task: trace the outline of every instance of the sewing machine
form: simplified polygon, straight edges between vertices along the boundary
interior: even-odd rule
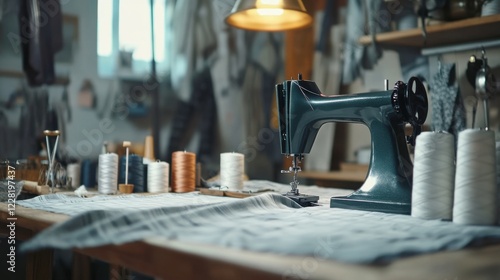
[[[292,157],[292,166],[285,173],[293,173],[293,179],[291,183],[291,191],[285,195],[304,205],[314,205],[317,197],[300,194],[298,187],[297,173],[301,170],[300,165],[303,155],[309,153],[320,127],[327,122],[348,122],[363,123],[369,128],[371,135],[371,157],[369,170],[366,180],[360,189],[347,196],[331,198],[330,207],[404,214],[410,214],[411,208],[412,175],[413,165],[409,155],[407,143],[415,145],[415,139],[420,132],[427,115],[428,103],[425,87],[419,79],[412,77],[407,84],[400,81],[396,83],[393,89],[388,89],[387,82],[385,91],[329,96],[323,95],[317,86],[313,81],[302,80],[300,74],[298,80],[288,80],[276,86],[277,102],[279,113],[281,152]],[[412,126],[412,135],[406,136],[404,129],[407,122]]]

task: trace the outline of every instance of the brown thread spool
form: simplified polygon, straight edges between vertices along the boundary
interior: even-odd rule
[[[184,151],[178,151],[172,153],[172,183],[171,187],[173,192],[190,192],[195,191],[196,179],[196,154]]]

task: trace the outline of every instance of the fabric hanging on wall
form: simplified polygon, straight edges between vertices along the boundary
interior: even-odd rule
[[[182,101],[189,102],[192,91],[192,82],[191,77],[198,71],[205,67],[205,59],[212,55],[216,48],[215,34],[212,25],[212,7],[210,1],[196,0],[194,1],[176,1],[174,10],[172,23],[173,41],[171,57],[172,57],[172,64],[170,69],[172,86],[178,97]]]
[[[337,29],[332,28],[335,17],[334,9],[335,5],[335,0],[328,0],[324,11],[317,12],[315,18],[316,30],[319,31],[315,39],[316,43],[314,57],[313,80],[325,95],[338,94],[341,76],[340,71],[340,53],[335,43],[341,40],[335,40]],[[335,131],[335,122],[330,122],[322,125],[310,152],[305,156],[305,160],[303,165],[305,170],[326,171],[330,170]]]
[[[251,50],[248,54],[248,66],[244,74],[242,89],[244,94],[245,102],[248,106],[243,107],[247,116],[247,135],[257,136],[260,129],[268,127],[271,113],[271,107],[272,99],[275,94],[275,83],[277,79],[277,74],[280,70],[282,63],[280,57],[279,50],[282,40],[278,34],[264,33],[256,33],[251,36],[247,36],[247,43],[251,46]],[[256,115],[255,112],[261,112]]]
[[[217,109],[217,122],[219,131],[218,140],[221,151],[237,151],[238,146],[244,141],[244,132],[242,108],[243,104],[243,96],[241,93],[241,77],[246,67],[246,54],[248,51],[245,45],[245,31],[238,29],[229,27],[223,20],[232,8],[232,4],[225,6],[221,5],[220,1],[213,1],[213,9],[217,16],[213,16],[213,24],[217,40],[216,59],[210,66],[212,77],[214,81],[214,92]]]
[[[209,68],[208,67],[198,73],[193,77],[192,86],[192,93],[189,102],[179,101],[176,113],[173,120],[173,125],[171,133],[167,155],[168,162],[171,162],[171,156],[174,151],[185,150],[189,142],[191,134],[190,127],[193,122],[200,134],[197,156],[200,162],[208,162],[213,152],[215,143],[216,121],[216,107],[212,81]]]
[[[454,134],[456,140],[458,137],[458,133],[466,128],[466,116],[465,107],[458,87],[455,80],[455,64],[446,64],[440,63],[438,71],[432,78],[429,87],[432,103],[432,129],[436,131],[446,131]]]
[[[429,70],[428,58],[420,54],[420,49],[416,48],[408,47],[399,47],[398,52],[403,79],[404,81],[408,81],[412,77],[417,77],[423,81],[427,81],[430,75]]]
[[[362,69],[372,69],[382,54],[380,47],[376,45],[374,41],[369,46],[362,46],[358,44],[359,38],[365,34],[365,27],[368,26],[369,34],[374,37],[377,32],[387,28],[380,19],[379,14],[383,0],[349,0],[347,7],[346,24],[346,35],[344,53],[344,61],[342,79],[343,84],[349,84],[362,75]]]
[[[209,161],[215,143],[216,107],[210,68],[216,49],[217,43],[212,21],[212,6],[210,2],[197,0],[198,1],[176,1],[175,6],[174,17],[172,21],[173,41],[172,66],[170,70],[171,85],[179,100],[174,119],[166,158],[169,162],[173,151],[186,150],[193,134],[193,130],[197,130],[200,134],[200,138],[197,155],[201,162]],[[196,128],[190,127],[196,124]]]
[[[430,75],[429,70],[428,58],[422,55],[420,48],[399,46],[397,50],[399,57],[403,80],[408,81],[412,76],[418,77],[423,80],[428,80]],[[399,3],[401,4],[394,10],[394,20],[396,28],[400,31],[403,30],[418,28],[418,18],[413,6],[415,1],[404,0]]]
[[[256,164],[248,165],[246,169],[249,175],[254,178],[261,178],[275,175],[275,170],[265,166],[280,164],[282,161],[282,156],[279,149],[279,139],[277,130],[273,130],[270,125],[272,104],[275,94],[275,86],[283,64],[281,58],[280,52],[283,40],[282,34],[274,33],[262,33],[247,33],[246,40],[251,47],[247,57],[248,65],[244,73],[243,79],[242,90],[244,105],[243,110],[244,116],[246,140],[239,145],[238,150],[246,154],[246,160],[259,162]]]
[[[53,84],[55,81],[54,57],[57,52],[61,50],[63,46],[62,23],[62,11],[58,0],[49,1],[27,0],[20,1],[19,17],[20,37],[22,50],[23,64],[23,69],[26,75],[28,82],[31,86],[39,86],[45,84]]]

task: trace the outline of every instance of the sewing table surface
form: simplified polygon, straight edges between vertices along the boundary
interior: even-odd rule
[[[449,252],[442,252],[403,258],[382,265],[358,265],[320,259],[312,257],[283,255],[234,249],[211,245],[169,240],[163,237],[154,237],[121,245],[107,245],[93,248],[75,249],[78,253],[137,271],[149,275],[167,279],[444,279],[500,279],[500,244]],[[16,237],[20,239],[28,239],[53,224],[69,220],[69,216],[24,207],[17,205],[15,210],[16,222]],[[0,203],[0,214],[2,223],[8,223],[8,207],[6,203]],[[2,233],[6,234],[6,226],[2,225]]]

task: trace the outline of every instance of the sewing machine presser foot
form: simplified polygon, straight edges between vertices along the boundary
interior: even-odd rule
[[[299,183],[297,179],[297,173],[301,171],[299,164],[302,159],[302,155],[293,155],[292,166],[287,170],[282,170],[281,173],[293,173],[293,178],[290,184],[291,190],[284,194],[283,195],[291,199],[296,202],[303,207],[314,206],[318,206],[319,196],[312,195],[300,194],[299,190],[297,187]]]

